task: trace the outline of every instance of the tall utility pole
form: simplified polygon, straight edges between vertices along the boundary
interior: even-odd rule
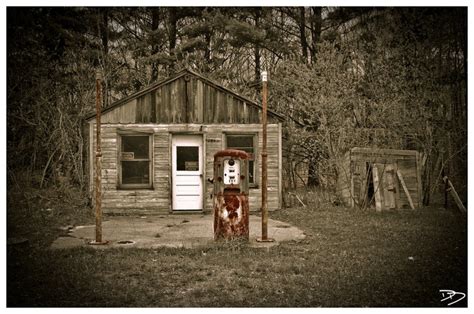
[[[267,156],[268,158],[267,149],[267,83],[268,79],[266,70],[261,73],[261,75],[263,88],[262,93],[262,138],[263,142],[262,147],[262,205],[261,209],[262,221],[262,237],[257,239],[258,242],[272,242],[275,240],[268,237],[268,219],[267,184]]]
[[[95,231],[95,241],[90,242],[90,244],[95,245],[107,244],[108,241],[102,241],[102,207],[101,200],[102,202],[101,183],[101,164],[102,160],[101,145],[101,118],[102,96],[102,76],[99,71],[96,74],[96,144],[95,173],[95,217],[96,228]]]

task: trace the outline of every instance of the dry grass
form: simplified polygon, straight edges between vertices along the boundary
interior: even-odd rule
[[[242,242],[221,243],[198,249],[120,249],[96,250],[89,248],[53,251],[43,249],[52,241],[54,233],[35,240],[39,233],[46,233],[60,220],[47,221],[42,225],[37,224],[22,236],[31,237],[30,246],[8,247],[7,306],[80,306],[192,307],[257,306],[275,307],[400,306],[445,307],[438,289],[450,289],[467,293],[467,223],[466,218],[455,213],[432,208],[415,212],[407,211],[380,214],[354,211],[335,207],[325,209],[295,208],[272,213],[271,217],[297,225],[307,233],[307,239],[299,243],[286,243],[269,250],[252,249]],[[19,222],[11,214],[7,225]],[[21,217],[24,223],[29,220],[29,215]],[[467,306],[465,300],[455,305]],[[23,229],[17,226],[10,226],[16,230]]]
[[[48,247],[50,243],[60,235],[66,233],[60,229],[69,225],[91,223],[93,222],[93,210],[87,207],[87,199],[84,193],[79,190],[72,188],[67,188],[53,187],[46,189],[36,189],[29,187],[14,187],[7,190],[7,231],[8,237],[19,237],[28,239],[30,247],[38,249]]]

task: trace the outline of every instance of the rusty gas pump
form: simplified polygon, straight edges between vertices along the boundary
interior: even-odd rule
[[[214,236],[215,240],[221,238],[228,239],[243,238],[248,240],[249,236],[249,212],[248,189],[248,161],[249,157],[247,153],[239,150],[228,149],[217,152],[214,156],[214,176],[213,180],[214,188],[214,196],[213,200],[214,214]]]

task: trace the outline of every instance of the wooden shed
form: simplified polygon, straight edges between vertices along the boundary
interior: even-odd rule
[[[213,185],[207,180],[213,177],[213,156],[217,151],[227,148],[240,149],[250,153],[249,176],[249,202],[251,211],[261,210],[261,164],[262,130],[261,119],[262,109],[260,105],[189,69],[185,69],[173,76],[114,103],[102,111],[101,121],[102,173],[103,210],[107,213],[120,213],[147,214],[183,211],[212,212]],[[268,209],[273,210],[281,207],[282,183],[282,117],[274,112],[268,111]],[[90,193],[94,192],[94,162],[96,137],[96,114],[88,116]]]
[[[338,192],[346,206],[370,207],[375,208],[377,211],[395,209],[410,208],[414,209],[421,207],[422,197],[420,156],[417,151],[407,150],[360,148],[355,147],[346,153],[338,168]]]

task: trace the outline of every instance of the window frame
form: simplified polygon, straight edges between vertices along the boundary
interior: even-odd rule
[[[259,149],[258,142],[258,132],[234,132],[230,131],[232,132],[224,132],[224,149],[228,149],[228,144],[227,137],[230,136],[251,136],[253,140],[253,147],[254,151],[253,155],[253,159],[249,159],[253,161],[254,165],[253,174],[254,178],[254,182],[252,183],[249,182],[249,188],[251,188],[255,189],[259,188],[259,157],[258,153]]]
[[[146,132],[140,131],[127,130],[127,131],[118,131],[117,146],[117,188],[122,190],[145,189],[153,189],[153,138],[153,133]],[[131,160],[122,160],[122,137],[133,137],[135,136],[148,136],[148,158],[146,159],[143,158]],[[148,170],[149,182],[141,184],[122,184],[122,161],[134,162],[145,161],[149,161]]]

